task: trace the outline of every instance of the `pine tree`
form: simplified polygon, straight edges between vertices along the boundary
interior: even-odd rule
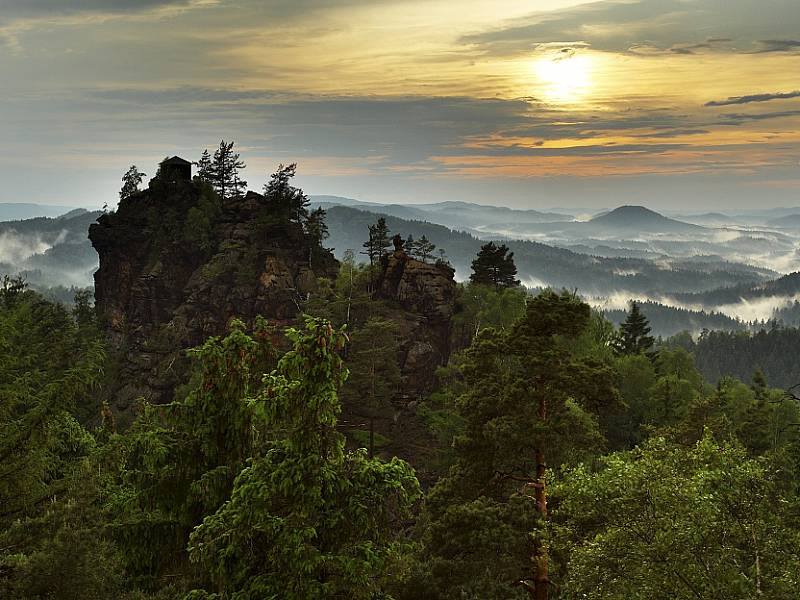
[[[213,166],[211,156],[207,149],[204,149],[200,159],[196,164],[197,168],[197,172],[196,176],[202,181],[206,183],[211,183],[213,179],[213,174],[212,170]]]
[[[469,279],[474,283],[493,286],[497,290],[512,287],[519,285],[520,281],[516,279],[517,270],[513,258],[513,253],[504,245],[496,246],[493,241],[482,246],[475,259],[472,263],[472,273]]]
[[[455,442],[456,463],[436,485],[426,501],[430,516],[429,541],[421,560],[429,568],[439,590],[470,590],[469,598],[519,598],[519,587],[528,590],[534,598],[546,598],[550,586],[548,571],[548,543],[543,531],[548,514],[547,493],[548,466],[575,462],[594,453],[604,443],[595,418],[617,402],[614,373],[610,368],[575,353],[575,342],[588,330],[591,308],[571,295],[546,291],[528,301],[525,314],[508,330],[483,329],[463,356],[461,369],[465,391],[456,403],[466,426]]]
[[[413,257],[415,252],[415,240],[412,234],[409,234],[404,242],[403,248],[406,254]]]
[[[306,233],[311,237],[314,244],[321,247],[322,242],[329,237],[329,232],[326,221],[326,212],[323,208],[319,207],[310,213],[306,221],[305,226]]]
[[[370,225],[368,229],[369,231],[369,239],[362,245],[365,249],[362,254],[368,255],[371,267],[377,265],[383,257],[388,255],[387,249],[392,245],[390,240],[389,229],[384,218],[380,217],[375,225]]]
[[[232,141],[227,144],[223,139],[215,152],[210,168],[210,180],[215,189],[222,198],[227,198],[239,196],[246,188],[247,182],[239,178],[238,174],[240,169],[244,169],[246,165],[240,160],[240,155],[233,150],[234,142]]]
[[[423,262],[427,262],[427,259],[431,257],[436,247],[434,244],[429,241],[425,235],[413,242],[414,255],[418,257]]]
[[[136,165],[132,165],[123,176],[122,179],[123,185],[119,193],[120,200],[124,200],[139,192],[139,186],[146,174],[139,171]]]
[[[626,319],[620,326],[621,338],[619,342],[619,352],[626,355],[639,354],[651,355],[654,344],[654,338],[648,335],[651,330],[648,319],[641,312],[637,303],[632,300],[630,310]]]
[[[281,164],[265,186],[263,192],[269,203],[275,209],[285,218],[293,222],[302,223],[309,219],[308,206],[310,201],[302,189],[292,186],[291,179],[296,175],[296,163],[285,166]]]

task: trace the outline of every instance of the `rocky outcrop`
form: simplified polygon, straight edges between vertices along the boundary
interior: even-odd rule
[[[409,257],[400,244],[396,244],[395,252],[384,260],[382,274],[378,282],[378,296],[383,299],[396,302],[403,311],[392,319],[400,325],[399,341],[402,356],[400,363],[403,380],[403,391],[409,399],[428,393],[435,388],[435,370],[447,362],[450,352],[451,321],[454,313],[456,287],[453,268],[441,263],[430,264]]]
[[[103,215],[90,227],[89,238],[99,255],[100,266],[95,275],[96,306],[108,332],[109,344],[119,370],[112,379],[124,383],[110,391],[117,411],[129,411],[132,401],[141,396],[152,402],[170,401],[175,387],[185,379],[183,350],[201,343],[207,336],[223,334],[231,316],[252,322],[259,314],[276,323],[293,320],[315,288],[318,277],[334,277],[339,267],[332,254],[313,243],[300,224],[282,218],[265,197],[254,193],[221,202],[207,186],[189,181],[164,182],[154,179],[146,190],[120,202],[117,212]]]

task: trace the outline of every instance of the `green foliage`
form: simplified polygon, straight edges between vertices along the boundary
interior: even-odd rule
[[[651,329],[647,319],[641,312],[637,303],[632,301],[630,304],[631,307],[626,319],[620,326],[620,332],[621,334],[618,346],[619,352],[623,354],[641,354],[650,355],[654,342],[654,338],[649,335]]]
[[[788,522],[796,526],[796,515],[782,488],[776,467],[768,460],[750,458],[741,446],[716,442],[708,433],[693,447],[671,445],[662,438],[651,439],[639,449],[603,458],[597,471],[586,464],[564,474],[553,490],[560,500],[555,516],[558,523],[558,547],[568,557],[562,591],[565,597],[595,600],[730,598],[792,598],[800,595],[800,581],[796,568],[800,555],[800,537],[796,528],[786,528]]]
[[[381,448],[386,446],[391,443],[390,439],[377,432],[371,432],[367,430],[354,429],[347,432],[347,434],[350,439],[361,448],[369,450],[370,446],[377,448]]]
[[[528,294],[523,288],[517,287],[496,288],[492,286],[474,283],[458,284],[456,302],[459,309],[453,320],[453,330],[454,346],[458,349],[466,348],[481,329],[489,327],[500,329],[506,329],[523,315]]]
[[[233,141],[227,143],[222,140],[213,157],[207,171],[203,173],[203,177],[208,177],[214,189],[222,199],[239,196],[246,190],[247,182],[239,178],[239,170],[247,166],[240,160],[240,155],[233,150],[234,145]]]
[[[422,235],[419,239],[415,240],[410,237],[410,244],[408,239],[405,245],[410,248],[410,252],[406,250],[413,257],[418,258],[423,262],[427,262],[428,259],[432,257],[436,247],[436,245],[429,241],[425,235]]]
[[[191,532],[204,516],[218,509],[229,497],[235,479],[249,458],[256,454],[266,432],[256,420],[248,400],[259,391],[261,375],[275,364],[275,353],[270,331],[264,321],[258,321],[253,337],[246,334],[243,323],[233,320],[226,338],[211,337],[201,346],[188,352],[197,366],[191,390],[184,399],[165,406],[146,406],[129,433],[120,442],[119,489],[109,501],[108,510],[114,517],[110,525],[124,553],[130,572],[143,578],[142,583],[159,587],[158,578],[168,573],[179,573],[191,580],[194,576],[186,564],[185,548]]]
[[[390,232],[384,217],[380,217],[376,224],[368,226],[369,235],[368,240],[362,244],[364,251],[361,253],[367,255],[371,266],[377,265],[383,257],[387,255],[387,249],[391,247]]]
[[[348,375],[338,354],[345,341],[344,333],[333,329],[325,319],[307,317],[305,329],[286,332],[295,347],[281,359],[276,370],[265,378],[265,389],[253,404],[256,411],[275,432],[281,432],[263,456],[257,457],[238,475],[230,500],[200,525],[191,536],[190,551],[193,560],[212,576],[218,598],[284,598],[288,600],[314,598],[375,598],[386,584],[397,549],[392,524],[403,517],[420,492],[411,467],[396,458],[387,463],[368,459],[363,451],[344,452],[344,438],[334,429],[340,409],[336,391]],[[199,592],[190,597],[209,597]]]
[[[218,244],[215,233],[217,223],[222,210],[221,199],[209,184],[204,184],[201,188],[198,205],[190,208],[187,214],[183,232],[183,237],[186,243],[198,248],[204,255],[209,256],[216,248]]]
[[[123,185],[119,193],[119,199],[124,200],[139,192],[139,186],[142,182],[146,174],[139,171],[136,165],[132,165],[123,176],[122,179]]]
[[[483,329],[463,356],[462,371],[465,391],[458,399],[459,414],[465,422],[464,433],[455,440],[456,461],[448,475],[438,482],[427,499],[430,523],[425,529],[421,568],[414,581],[428,590],[426,598],[524,597],[525,591],[516,584],[531,577],[531,558],[534,553],[534,532],[542,530],[532,492],[541,455],[546,449],[548,462],[554,465],[577,462],[603,445],[597,426],[597,414],[617,401],[611,371],[595,361],[576,357],[569,345],[586,331],[590,318],[590,308],[571,295],[547,291],[529,300],[524,316],[508,330]]]
[[[291,181],[296,173],[296,163],[285,166],[281,164],[264,187],[264,195],[271,209],[283,219],[298,223],[303,223],[309,220],[309,214],[307,208],[310,201],[302,190],[291,185]],[[317,237],[320,244],[327,236],[327,228],[324,222],[324,211],[315,211],[313,220],[307,224],[309,234]]]
[[[492,286],[496,289],[518,286],[520,281],[516,279],[517,270],[513,259],[514,253],[509,251],[508,247],[504,244],[497,246],[492,241],[481,246],[476,258],[472,263],[472,273],[469,280],[473,283]]]
[[[13,599],[57,597],[62,598],[94,597],[110,587],[113,576],[84,570],[86,560],[97,557],[100,568],[108,565],[104,552],[107,542],[86,524],[90,502],[72,494],[90,488],[91,461],[95,450],[95,440],[74,417],[93,405],[92,392],[100,377],[104,357],[93,318],[88,311],[85,297],[79,297],[74,316],[61,305],[50,303],[34,292],[27,290],[22,282],[5,278],[0,289],[0,597]]]

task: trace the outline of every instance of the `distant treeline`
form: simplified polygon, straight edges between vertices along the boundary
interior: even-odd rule
[[[747,382],[757,370],[761,370],[772,387],[787,388],[800,383],[800,364],[797,351],[800,346],[800,329],[773,324],[769,328],[765,328],[753,333],[742,331],[737,332],[719,331],[703,331],[696,341],[687,334],[679,334],[666,342],[670,345],[683,347],[694,355],[697,368],[708,382],[715,384],[724,376],[731,376]]]

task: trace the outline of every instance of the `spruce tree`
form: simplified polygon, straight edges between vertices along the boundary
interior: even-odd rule
[[[368,458],[363,450],[346,452],[343,436],[335,430],[341,409],[336,392],[347,376],[340,354],[346,339],[343,330],[335,330],[325,319],[306,317],[306,329],[286,331],[294,347],[280,359],[277,369],[264,378],[265,388],[251,404],[272,433],[261,455],[255,456],[237,477],[229,500],[193,531],[189,546],[190,558],[211,576],[214,595],[196,591],[192,598],[278,598],[289,600],[348,598],[359,600],[386,598],[383,590],[396,573],[393,563],[399,549],[394,524],[408,518],[411,506],[419,496],[419,484],[410,465],[397,458],[384,462]]]
[[[497,290],[517,286],[521,282],[516,278],[517,270],[513,258],[513,252],[509,252],[508,247],[504,245],[496,246],[493,241],[482,246],[475,259],[472,263],[472,273],[469,279],[474,283],[492,286]]]
[[[122,179],[123,185],[119,193],[120,200],[124,200],[136,193],[140,191],[139,186],[146,174],[139,171],[136,165],[132,165],[123,176]]]
[[[244,169],[246,165],[240,160],[240,155],[233,150],[234,142],[232,141],[227,144],[223,139],[215,152],[210,169],[210,180],[215,189],[222,198],[229,198],[239,196],[246,188],[247,182],[239,178],[238,174],[240,169]]]
[[[637,303],[632,300],[630,310],[624,323],[620,324],[621,339],[619,343],[619,350],[621,354],[631,355],[634,354],[644,354],[650,356],[654,345],[654,338],[648,335],[651,330],[648,319],[641,312]]]

